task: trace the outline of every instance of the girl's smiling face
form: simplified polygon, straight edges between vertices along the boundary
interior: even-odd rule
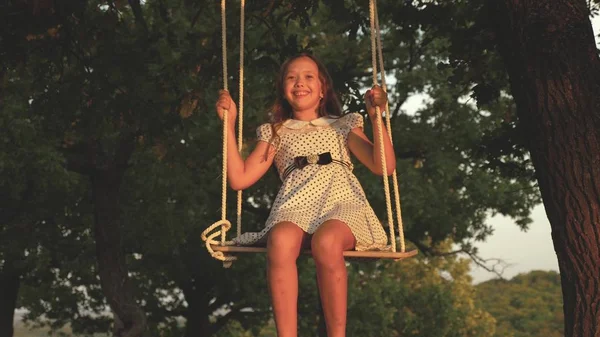
[[[308,57],[303,56],[292,61],[288,66],[283,81],[284,96],[286,100],[292,108],[296,119],[311,120],[318,117],[318,109],[323,96],[322,85],[319,75],[318,65],[313,60]]]

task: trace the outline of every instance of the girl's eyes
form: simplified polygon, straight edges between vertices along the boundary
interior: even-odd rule
[[[296,76],[288,76],[287,75],[286,80],[292,80],[296,79]],[[315,78],[314,77],[313,75],[305,75],[304,78],[311,79]]]

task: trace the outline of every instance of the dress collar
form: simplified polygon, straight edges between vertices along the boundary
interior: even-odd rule
[[[286,120],[283,124],[286,128],[293,129],[297,130],[302,128],[309,124],[315,126],[321,127],[328,126],[338,120],[338,118],[332,118],[324,116],[310,121],[303,121],[299,120],[291,119]]]

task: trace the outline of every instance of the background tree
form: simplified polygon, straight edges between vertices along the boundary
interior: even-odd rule
[[[85,235],[77,224],[79,218],[77,214],[86,206],[82,201],[85,190],[77,176],[69,173],[64,167],[64,160],[53,144],[57,139],[48,140],[39,130],[44,121],[34,114],[26,113],[29,99],[28,93],[31,89],[31,73],[15,71],[9,68],[3,74],[3,81],[16,80],[15,85],[3,89],[0,98],[0,128],[2,132],[2,140],[0,144],[0,199],[2,203],[0,213],[0,336],[12,336],[12,323],[20,289],[27,286],[23,281],[33,277],[39,271],[51,273],[61,266],[61,261],[51,252],[68,255],[74,252],[67,247],[78,245],[73,239]]]
[[[471,25],[452,34],[453,53],[450,61],[461,83],[476,83],[478,104],[484,105],[503,95],[505,89],[514,96],[518,121],[518,132],[523,135],[524,143],[529,151],[552,230],[553,241],[559,264],[563,291],[565,321],[565,336],[597,336],[599,332],[598,289],[599,272],[598,235],[600,191],[598,162],[600,154],[600,118],[598,112],[598,73],[600,65],[589,16],[598,10],[598,1],[557,1],[542,4],[532,1],[503,1],[472,6],[478,20],[473,20]],[[510,88],[488,80],[487,68],[493,64],[487,55],[498,52],[502,57],[503,66],[510,79]]]
[[[348,335],[393,336],[493,336],[495,321],[492,316],[475,305],[475,292],[469,272],[470,260],[458,258],[455,254],[445,256],[421,257],[397,263],[383,264],[375,267],[372,263],[351,274],[349,304],[349,315],[355,318],[348,326]],[[451,246],[450,242],[444,242],[434,245],[438,252],[450,252]]]
[[[496,321],[490,314],[476,305],[476,292],[469,274],[470,260],[451,255],[428,257],[421,256],[399,263],[377,263],[353,260],[350,264],[348,316],[352,318],[348,322],[347,335],[362,336],[411,336],[415,337],[436,336],[494,336]],[[300,328],[299,335],[320,336],[319,329],[320,321],[317,294],[312,290],[315,286],[315,272],[307,272],[301,275],[299,308]],[[268,326],[261,329],[259,333],[241,329],[239,325],[233,324],[217,336],[276,336],[268,330],[275,325],[271,322]],[[452,246],[448,241],[435,246],[439,252],[449,252]],[[312,260],[303,257],[300,263],[314,267]]]
[[[520,120],[531,135],[528,143],[548,217],[552,227],[552,236],[559,263],[564,301],[565,325],[565,336],[597,336],[600,332],[600,272],[597,267],[600,262],[600,254],[597,248],[600,244],[600,117],[598,110],[600,106],[600,63],[589,18],[589,11],[585,1],[554,1],[552,7],[542,6],[530,1],[505,1],[499,9],[506,21],[510,23],[500,38],[500,49],[505,59]]]
[[[159,333],[176,335],[211,336],[224,327],[256,333],[270,318],[268,299],[260,295],[265,288],[262,256],[246,257],[228,271],[207,257],[198,234],[218,217],[219,199],[220,124],[213,111],[215,95],[220,85],[220,26],[218,9],[214,2],[168,0],[139,2],[89,1],[59,5],[44,1],[12,2],[3,32],[1,54],[8,62],[3,89],[28,84],[27,103],[14,113],[35,115],[41,122],[36,128],[42,142],[59,153],[67,168],[86,179],[79,222],[88,240],[93,233],[97,252],[95,259],[78,245],[69,248],[82,254],[61,258],[60,272],[41,274],[36,288],[26,287],[20,297],[20,305],[29,310],[32,320],[46,314],[57,327],[76,315],[100,319],[72,325],[77,332],[107,331],[111,322],[105,311],[107,305],[114,312],[119,334]],[[449,238],[458,245],[458,251],[474,254],[473,241],[482,240],[492,231],[485,221],[490,212],[511,216],[525,229],[529,221],[529,210],[539,199],[534,185],[532,168],[510,114],[511,100],[503,95],[480,110],[472,104],[470,86],[456,86],[463,79],[452,61],[453,37],[474,22],[480,5],[458,1],[450,3],[379,1],[387,71],[391,79],[393,121],[407,238],[429,257],[449,252],[438,247]],[[362,92],[371,85],[367,2],[342,1],[265,1],[247,3],[246,87],[245,134],[251,146],[255,128],[266,119],[266,112],[273,97],[272,79],[286,57],[308,48],[325,60],[348,111],[362,111]],[[277,176],[271,174],[246,192],[244,223],[246,230],[258,229],[265,219],[278,187]],[[384,215],[380,179],[357,167],[357,172],[375,209]],[[228,12],[230,69],[237,69],[238,9],[233,4]],[[410,115],[401,108],[408,96],[419,93],[428,97],[422,109]],[[482,60],[491,65],[488,79],[507,83],[496,53]],[[358,263],[351,277],[358,280],[389,267],[385,262],[376,267]],[[302,311],[316,319],[304,328],[309,331],[317,320],[315,294],[305,290],[302,301],[311,310]],[[447,304],[459,302],[449,293],[460,286],[432,287],[429,294],[447,294]],[[303,284],[313,291],[310,262],[302,266]],[[83,296],[64,291],[75,284],[93,295]],[[409,323],[382,317],[372,321],[384,321],[401,326]],[[466,322],[472,313],[452,313],[457,320]],[[24,237],[11,233],[10,240],[23,241]],[[447,316],[444,328],[454,327]],[[234,70],[229,81],[237,80]],[[68,279],[77,276],[77,284]]]
[[[495,279],[481,283],[476,286],[476,301],[479,307],[491,314],[496,320],[496,336],[524,337],[528,336],[535,337],[559,337],[564,336],[564,323],[563,306],[560,275],[555,272],[533,271],[528,273],[518,275],[510,280]]]

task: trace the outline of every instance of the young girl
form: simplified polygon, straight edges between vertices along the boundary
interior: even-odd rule
[[[236,107],[227,91],[221,91],[215,108],[222,120],[222,110],[228,110],[228,178],[232,188],[238,190],[247,188],[263,176],[274,161],[283,183],[274,203],[265,227],[260,233],[247,233],[236,239],[237,244],[250,245],[266,239],[268,264],[267,273],[278,337],[297,336],[297,311],[298,279],[296,261],[303,247],[310,245],[317,270],[317,280],[329,337],[345,336],[347,297],[347,273],[343,254],[345,250],[368,250],[387,249],[387,238],[382,226],[369,204],[361,186],[352,172],[353,167],[349,152],[378,176],[383,172],[377,136],[374,145],[363,133],[363,119],[359,113],[343,114],[329,75],[321,62],[310,54],[302,54],[290,59],[282,65],[277,83],[277,98],[274,106],[272,123],[262,125],[257,129],[258,143],[246,160],[242,159],[237,149],[235,134]],[[377,105],[383,111],[387,101],[386,93],[376,85],[365,94],[366,107],[369,117],[374,119]],[[394,171],[396,162],[393,147],[384,127],[384,145],[388,174]],[[373,134],[377,134],[377,123],[373,120]]]

